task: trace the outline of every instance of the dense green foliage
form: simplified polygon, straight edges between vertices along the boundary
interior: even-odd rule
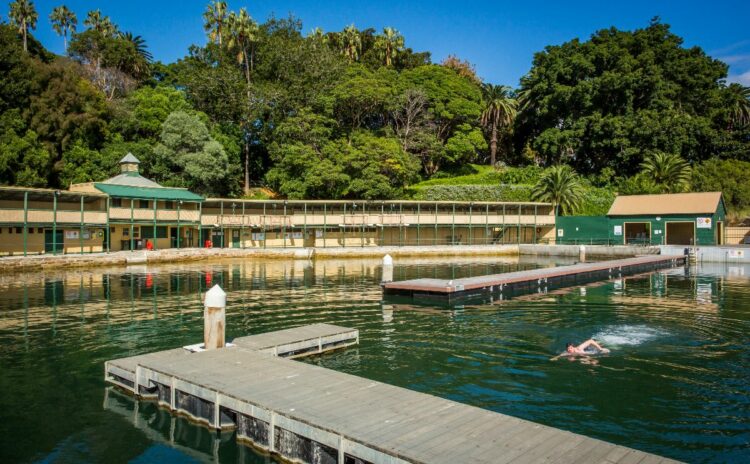
[[[588,41],[575,40],[538,52],[519,89],[481,82],[471,64],[452,56],[440,64],[432,64],[429,53],[413,51],[399,32],[391,28],[358,30],[354,25],[327,33],[317,28],[303,36],[301,21],[293,17],[256,21],[245,9],[230,11],[225,2],[210,2],[204,14],[207,43],[190,47],[183,59],[167,64],[154,62],[142,37],[121,29],[99,9],[80,16],[63,6],[38,13],[32,1],[14,1],[9,24],[0,24],[0,184],[67,187],[70,183],[101,180],[116,172],[116,161],[129,151],[141,159],[143,174],[166,185],[187,187],[210,196],[267,195],[271,190],[281,197],[375,199],[407,197],[442,200],[531,200],[555,169],[577,179],[581,187],[555,198],[567,213],[602,214],[615,194],[724,189],[730,209],[747,209],[745,165],[737,160],[750,161],[750,91],[742,85],[725,85],[727,66],[696,47],[687,49],[666,25],[654,20],[648,27],[633,31],[607,29],[596,32]],[[67,56],[53,56],[33,38],[34,27],[52,27],[66,44]],[[498,159],[497,166],[478,166]]]

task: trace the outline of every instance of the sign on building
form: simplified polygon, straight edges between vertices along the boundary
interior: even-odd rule
[[[697,217],[696,220],[697,224],[697,228],[710,229],[712,228],[712,219],[709,217]]]
[[[622,225],[615,225],[614,228],[613,232],[615,236],[622,236],[622,229],[623,229]]]

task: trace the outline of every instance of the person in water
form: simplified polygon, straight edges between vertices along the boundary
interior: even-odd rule
[[[578,345],[574,345],[572,342],[568,342],[566,346],[566,351],[551,359],[555,360],[561,357],[565,357],[588,356],[594,354],[599,354],[610,353],[609,349],[603,347],[593,339],[590,339]]]

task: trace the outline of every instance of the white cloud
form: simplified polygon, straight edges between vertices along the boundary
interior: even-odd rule
[[[749,70],[739,74],[730,74],[727,78],[727,83],[738,83],[745,86],[750,86],[750,70]]]

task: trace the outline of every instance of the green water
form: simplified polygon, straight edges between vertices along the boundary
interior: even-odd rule
[[[137,403],[105,386],[102,365],[105,360],[199,342],[202,335],[200,291],[217,282],[228,291],[228,338],[317,322],[329,322],[361,329],[361,345],[306,361],[690,462],[750,462],[750,268],[720,265],[687,271],[683,268],[496,303],[450,308],[402,305],[382,311],[378,261],[303,262],[235,261],[219,264],[42,273],[0,276],[0,462],[203,462],[218,458],[222,462],[265,462],[269,459],[235,443],[231,434],[216,435],[145,402]],[[550,263],[436,260],[396,263],[395,279],[418,277],[459,277],[529,268]],[[612,354],[589,363],[548,360],[569,341],[581,341],[593,335],[612,349]]]

